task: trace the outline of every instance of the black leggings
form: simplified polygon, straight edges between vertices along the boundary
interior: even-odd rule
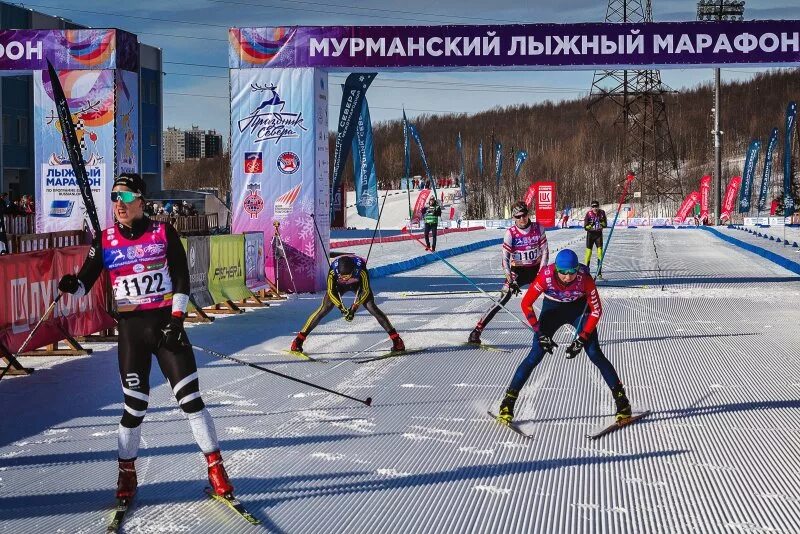
[[[433,250],[435,250],[436,246],[438,227],[438,223],[428,223],[426,222],[424,226],[424,236],[426,245]],[[432,233],[432,245],[428,236]]]
[[[171,318],[171,308],[120,314],[118,327],[119,333],[119,367],[124,397],[124,411],[121,422],[122,426],[133,429],[141,424],[148,406],[150,386],[149,378],[153,353],[155,355],[162,372],[167,379],[182,410],[188,414],[198,412],[205,407],[199,392],[199,383],[195,358],[191,347],[177,353],[159,347],[162,336],[161,330],[165,328]]]
[[[499,304],[495,304],[491,309],[489,309],[479,321],[476,327],[477,331],[482,331],[485,327],[501,309],[501,305],[505,306],[513,295],[506,280],[500,292]],[[538,267],[512,269],[512,272],[517,275],[516,281],[520,288],[531,284],[535,279],[540,268]]]
[[[301,333],[308,335],[330,311],[335,307],[333,302],[326,292],[320,307],[316,309],[308,319],[302,329]],[[384,330],[388,333],[392,332],[394,329],[388,318],[376,304],[374,300],[374,296],[371,290],[366,300],[363,304],[364,308],[376,319]],[[342,295],[342,291],[340,291],[339,295]]]
[[[586,248],[590,250],[592,249],[593,245],[602,250],[603,244],[603,235],[602,231],[588,231],[586,237]]]

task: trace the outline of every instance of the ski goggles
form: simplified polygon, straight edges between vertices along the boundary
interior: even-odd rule
[[[575,267],[577,268],[567,269],[556,268],[556,271],[561,274],[568,275],[573,275],[577,273],[578,269],[579,268]]]
[[[526,211],[527,212],[519,212],[514,214],[513,217],[515,219],[520,219],[529,215],[530,214]]]
[[[112,203],[117,203],[115,202],[121,201],[127,204],[131,203],[138,198],[142,197],[141,193],[139,193],[128,191],[112,191],[110,195],[110,199]]]

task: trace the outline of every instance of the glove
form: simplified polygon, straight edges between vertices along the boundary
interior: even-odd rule
[[[539,344],[543,351],[549,354],[553,354],[554,349],[558,346],[552,339],[552,338],[546,335],[539,335]]]
[[[516,296],[520,294],[521,293],[521,289],[518,283],[515,280],[508,283],[508,287],[511,292],[512,296]]]
[[[183,325],[185,317],[173,315],[167,325],[162,331],[162,338],[160,346],[174,353],[180,352],[190,347],[189,341]]]
[[[351,309],[352,310],[348,310],[345,315],[344,318],[346,321],[350,322],[353,320],[355,311]]]
[[[58,287],[59,291],[63,293],[75,294],[79,290],[81,286],[81,282],[74,274],[68,274],[63,276],[59,282]]]
[[[566,352],[566,358],[569,359],[575,358],[583,349],[586,342],[583,338],[579,336],[567,347]]]

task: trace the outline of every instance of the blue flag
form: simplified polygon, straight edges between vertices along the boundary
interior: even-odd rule
[[[746,156],[743,174],[742,185],[740,190],[739,207],[739,213],[750,212],[752,191],[756,167],[758,160],[761,143],[758,139],[754,139],[749,146]]]
[[[459,179],[462,198],[466,200],[467,192],[465,182],[466,179],[465,174],[465,167],[463,150],[462,139],[459,131],[457,138],[456,145],[459,156],[461,167]]]
[[[496,184],[499,188],[502,172],[503,156],[502,147],[502,143],[498,141],[495,145],[495,166],[496,180]]]
[[[373,138],[369,111],[366,98],[364,98],[356,127],[356,131],[352,143],[355,191],[357,212],[361,216],[378,220],[379,215],[377,179],[376,175],[374,157]]]
[[[773,128],[770,137],[765,157],[765,162],[763,171],[762,180],[757,208],[759,212],[764,211],[766,207],[768,192],[770,185],[773,162],[773,154],[778,138],[778,128]]]
[[[435,196],[436,194],[436,187],[435,180],[433,176],[430,171],[427,160],[418,131],[414,125],[409,123],[408,126],[408,131],[412,137],[415,141],[419,149],[423,165],[426,175],[430,181],[432,190]]]
[[[793,215],[795,208],[794,199],[792,195],[791,150],[791,145],[797,110],[797,103],[793,101],[788,104],[786,112],[785,129],[784,164],[784,193],[783,197],[784,213],[784,218]]]
[[[520,171],[523,164],[526,160],[529,154],[524,150],[520,150],[516,152],[515,171],[515,177],[518,177]]]
[[[357,122],[356,115],[361,113],[361,103],[369,86],[377,75],[377,73],[354,73],[349,75],[344,84],[335,147],[333,171],[333,178],[331,188],[331,216],[333,220],[333,214],[343,207],[339,203],[343,201],[336,193],[340,188],[344,167],[356,128]]]
[[[478,151],[478,162],[479,176],[482,177],[484,172],[484,166],[483,149],[482,140],[479,144]]]
[[[408,135],[408,123],[405,112],[403,109],[403,118],[402,122],[404,145],[404,173],[403,175],[408,182],[410,175],[410,145]],[[408,188],[410,189],[410,185]]]

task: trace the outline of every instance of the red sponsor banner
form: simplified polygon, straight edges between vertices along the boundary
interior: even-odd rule
[[[709,201],[709,197],[712,179],[712,176],[706,175],[702,177],[700,184],[700,217],[702,221],[708,218],[709,208],[708,209]]]
[[[413,210],[412,222],[419,223],[422,211],[425,207],[428,198],[431,193],[431,189],[423,189],[420,193],[416,201],[414,211]]]
[[[536,221],[545,227],[554,227],[556,214],[556,186],[555,182],[536,182],[534,185],[536,189],[535,198],[535,207]]]
[[[674,219],[678,223],[682,222],[688,215],[697,202],[700,200],[700,193],[697,191],[693,191],[686,197],[681,205],[678,210]]]
[[[725,195],[723,200],[723,204],[720,217],[721,220],[727,219],[730,220],[731,214],[735,206],[737,200],[739,188],[740,188],[742,180],[741,176],[733,176],[731,179],[726,189]]]
[[[776,215],[779,204],[778,200],[774,198],[771,202],[770,211],[770,216],[774,216]]]
[[[535,198],[537,187],[536,182],[530,186],[526,192],[524,197],[524,201],[530,210],[533,205]]]
[[[17,352],[35,325],[58,294],[57,285],[62,275],[69,273],[76,273],[83,263],[88,251],[88,246],[79,246],[28,253],[0,256],[0,343],[11,352]],[[105,312],[106,287],[101,278],[88,295],[78,299],[67,293],[63,296],[48,319],[44,321],[25,349],[32,350],[64,339],[64,331],[74,336],[88,335],[112,327],[115,321]]]

